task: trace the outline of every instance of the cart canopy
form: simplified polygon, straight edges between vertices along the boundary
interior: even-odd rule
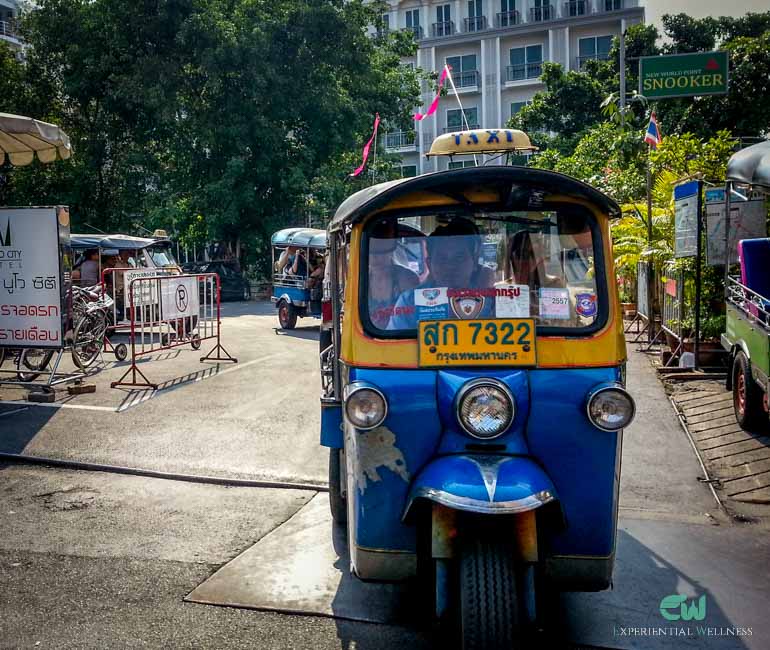
[[[77,250],[92,249],[140,250],[153,246],[158,246],[171,245],[171,240],[164,238],[144,238],[118,234],[71,234],[71,244],[72,248]]]
[[[307,228],[289,228],[278,231],[272,235],[271,242],[273,246],[295,246],[305,248],[325,249],[327,245],[326,240],[326,230]]]
[[[731,182],[749,185],[770,194],[770,141],[765,141],[743,149],[734,154],[728,162],[726,180]]]
[[[58,126],[23,116],[4,113],[0,113],[0,164],[5,163],[6,157],[13,166],[23,166],[31,164],[36,156],[43,163],[54,162],[57,158],[68,159],[71,155],[70,139]]]

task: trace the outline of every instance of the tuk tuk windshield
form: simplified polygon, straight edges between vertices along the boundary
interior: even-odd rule
[[[607,309],[599,230],[592,215],[570,209],[562,214],[559,210],[470,215],[425,214],[380,220],[367,226],[362,264],[362,320],[373,335],[384,337],[415,337],[418,320],[435,319],[534,318],[540,334],[586,335],[604,325]]]
[[[166,246],[154,246],[147,249],[146,250],[155,267],[162,267],[173,266],[177,265],[170,247]]]

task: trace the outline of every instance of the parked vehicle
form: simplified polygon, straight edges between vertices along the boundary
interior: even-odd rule
[[[229,260],[215,260],[205,262],[187,263],[182,266],[184,273],[217,273],[220,283],[220,296],[222,301],[251,300],[251,287],[249,282],[240,270],[239,266],[236,262]]]
[[[271,239],[272,248],[273,284],[271,299],[278,311],[279,323],[282,329],[293,329],[296,325],[297,319],[303,317],[321,318],[322,289],[326,248],[326,231],[308,228],[287,228],[274,233]]]
[[[352,195],[340,206],[329,227],[332,344],[322,353],[321,444],[329,449],[330,508],[336,524],[346,526],[352,572],[360,579],[394,581],[416,577],[424,589],[425,619],[438,622],[463,649],[516,649],[530,629],[547,625],[546,595],[555,590],[604,590],[611,586],[616,545],[622,432],[634,417],[635,403],[625,389],[625,338],[610,245],[609,220],[620,215],[619,205],[590,186],[562,174],[530,168],[497,165],[440,172],[379,184]],[[524,132],[498,129],[448,134],[435,140],[431,154],[511,154],[532,149]],[[566,267],[578,258],[584,271]]]
[[[733,394],[733,402],[736,419],[742,428],[749,431],[766,429],[768,424],[770,380],[770,238],[743,239],[737,243],[737,254],[740,270],[739,276],[730,276],[732,265],[726,266],[726,331],[721,338],[722,345],[731,357],[726,385]],[[749,192],[756,191],[770,196],[770,140],[740,150],[728,162],[726,177],[726,214],[731,215],[730,202],[735,186],[742,186]],[[732,232],[731,224],[725,224],[725,232]]]

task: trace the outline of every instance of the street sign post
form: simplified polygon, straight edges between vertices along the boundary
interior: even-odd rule
[[[709,52],[644,57],[640,57],[639,92],[648,99],[663,99],[677,97],[687,97],[703,95],[724,94],[728,93],[729,69],[728,51],[713,51]]]

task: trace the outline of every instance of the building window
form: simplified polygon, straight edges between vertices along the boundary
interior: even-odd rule
[[[409,177],[413,177],[417,175],[417,165],[401,165],[400,168],[401,177],[404,178]]]
[[[506,81],[518,81],[528,79],[538,78],[542,72],[542,45],[533,45],[525,47],[513,48],[510,51],[510,64],[507,69]]]
[[[578,56],[577,61],[578,65],[578,69],[582,69],[586,61],[591,60],[605,60],[609,58],[609,54],[612,41],[612,36],[600,36],[579,39],[578,48]]]
[[[454,31],[451,19],[451,4],[445,4],[436,6],[436,22],[433,26],[433,36],[436,37],[447,36],[452,35]]]
[[[519,15],[516,9],[516,4],[515,0],[500,0],[500,12],[497,16],[497,27],[506,27],[513,26],[519,23]]]
[[[519,102],[511,102],[511,117],[515,116],[521,109],[530,102],[524,101]]]
[[[472,167],[476,167],[476,162],[473,160],[463,160],[461,161],[453,161],[448,163],[448,170],[460,169]]]
[[[406,29],[413,32],[414,36],[421,39],[422,35],[420,24],[420,15],[419,17],[420,9],[414,9],[412,10],[407,10],[405,16],[406,14]]]
[[[483,14],[483,9],[482,0],[468,0],[468,17],[466,23],[466,32],[476,32],[486,29],[486,20]]]
[[[604,7],[605,11],[614,11],[619,10],[623,8],[623,0],[604,0]]]
[[[465,87],[478,86],[477,56],[474,54],[460,56],[446,57],[446,63],[450,69],[453,82],[457,88]]]
[[[447,126],[444,132],[452,132],[464,130],[467,128],[472,129],[479,128],[478,117],[478,107],[465,108],[465,117],[467,120],[467,127],[463,119],[461,109],[447,109]]]

